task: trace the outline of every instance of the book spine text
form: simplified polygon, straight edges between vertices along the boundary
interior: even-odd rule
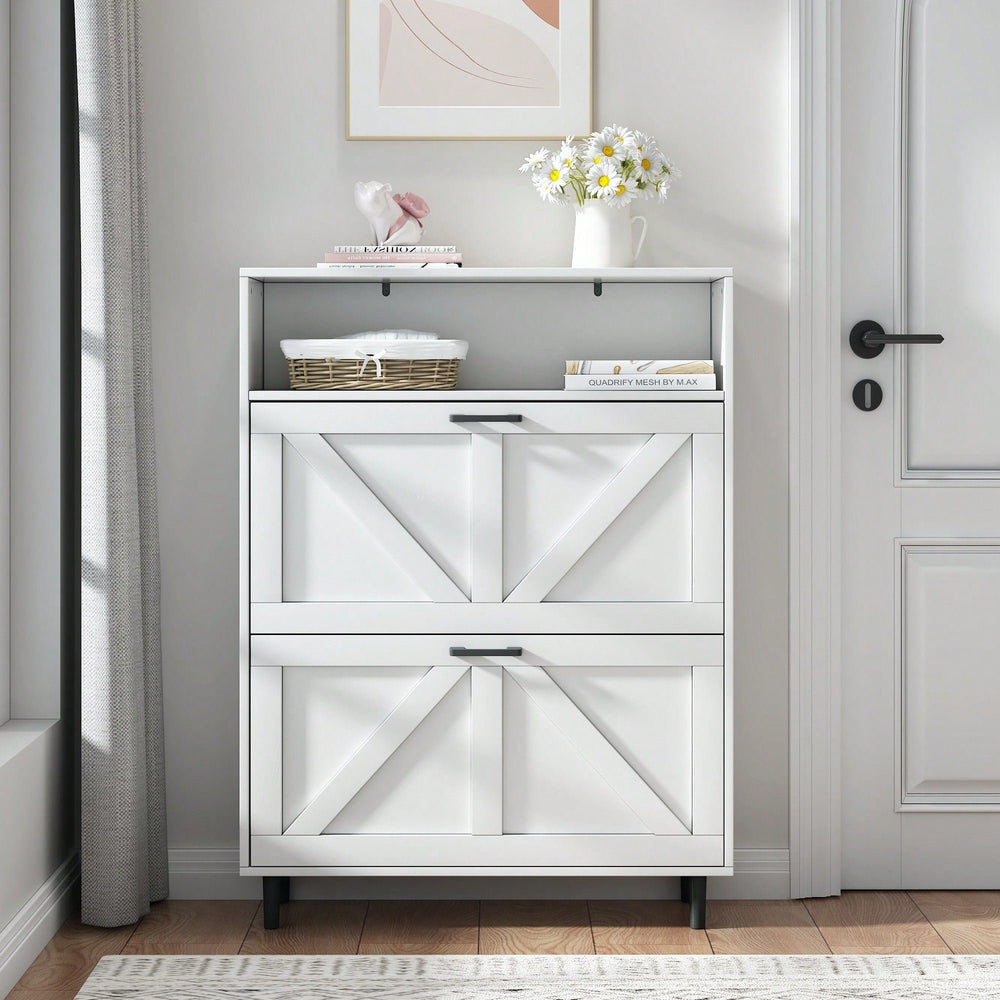
[[[375,253],[383,255],[397,255],[443,253],[458,253],[458,248],[454,245],[421,245],[407,246],[385,245],[337,245],[326,255],[349,253]]]
[[[716,390],[716,378],[714,374],[674,375],[655,375],[649,376],[641,374],[619,375],[578,375],[565,375],[565,389],[570,390]]]

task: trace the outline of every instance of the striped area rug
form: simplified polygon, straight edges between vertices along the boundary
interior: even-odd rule
[[[562,1000],[800,1000],[965,1000],[1000,997],[1000,956],[814,956],[464,956],[460,957],[346,956],[108,956],[101,960],[78,996],[78,1000],[316,1000]]]

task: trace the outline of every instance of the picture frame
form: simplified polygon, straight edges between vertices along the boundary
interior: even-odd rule
[[[548,140],[591,133],[593,126],[593,0],[347,0],[347,138],[351,140],[487,139]]]

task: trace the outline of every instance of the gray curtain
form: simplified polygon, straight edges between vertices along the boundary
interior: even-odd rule
[[[135,922],[167,894],[167,877],[156,488],[150,360],[150,288],[136,0],[75,0],[80,130],[80,217],[82,274],[81,440],[82,574],[81,753],[82,772],[82,919],[87,924],[111,927]]]

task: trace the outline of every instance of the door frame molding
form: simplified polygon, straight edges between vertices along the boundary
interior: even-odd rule
[[[839,894],[841,884],[840,715],[841,437],[840,194],[840,0],[789,0],[790,176],[789,451],[789,796],[790,894],[793,898]]]

